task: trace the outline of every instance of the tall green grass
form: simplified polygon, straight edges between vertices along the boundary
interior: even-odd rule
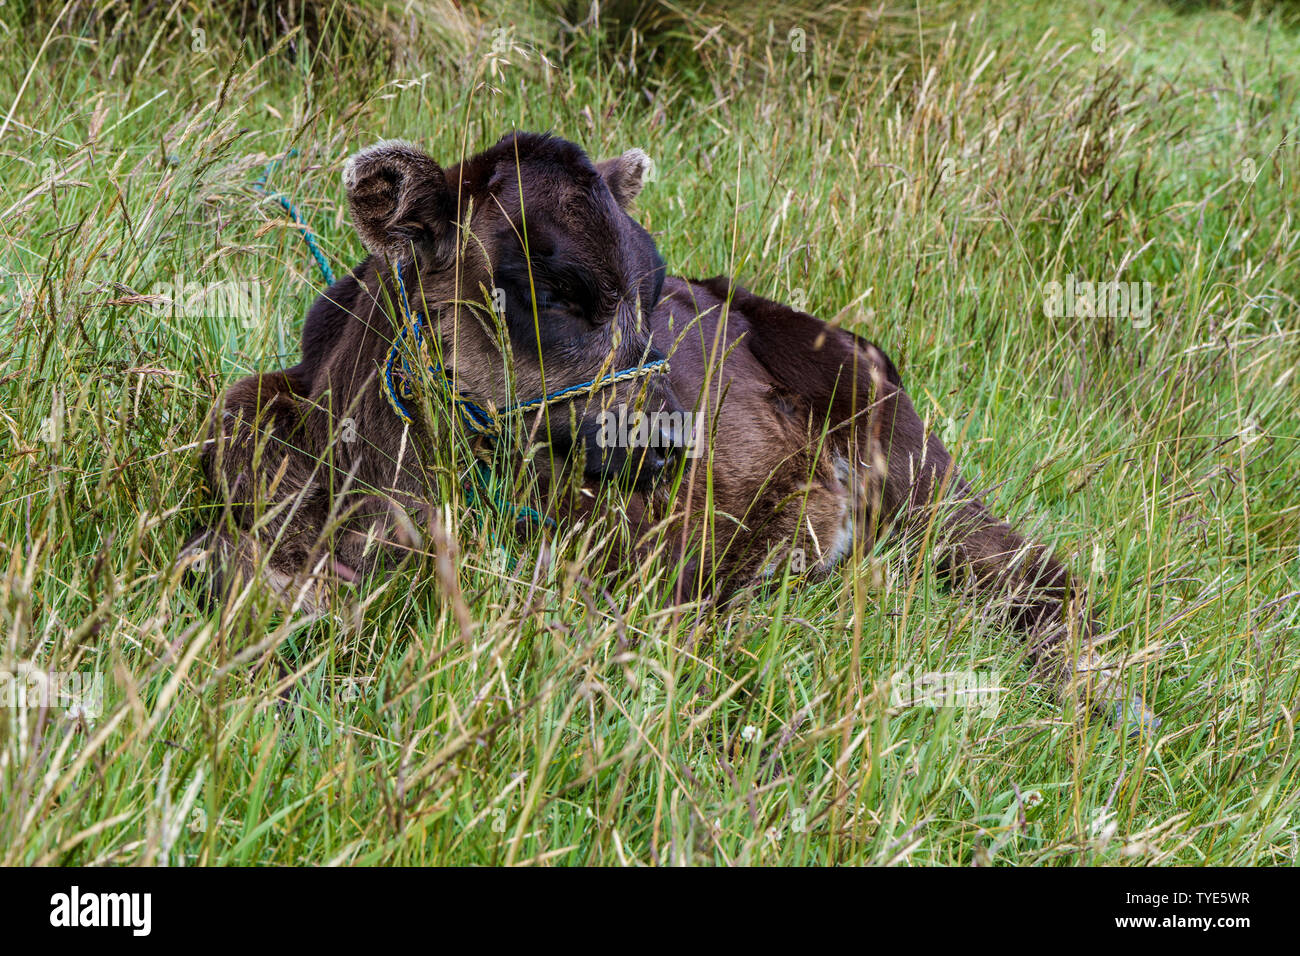
[[[25,4],[0,6],[0,295],[0,616],[5,666],[104,674],[103,713],[0,709],[0,861],[7,863],[529,863],[1264,864],[1294,862],[1297,852],[1298,402],[1294,123],[1300,39],[1268,6],[1222,10],[1144,3],[947,5],[853,21],[812,14],[750,24],[687,8],[613,30],[583,11],[510,3],[344,31],[363,7],[321,5],[311,30],[254,30],[206,5]],[[512,571],[493,548],[506,530],[452,500],[426,542],[440,557],[356,595],[330,620],[307,626],[251,590],[217,614],[204,611],[174,562],[203,494],[194,460],[203,416],[233,377],[293,362],[302,315],[319,286],[312,262],[280,207],[249,187],[272,157],[284,157],[269,183],[294,199],[338,269],[363,255],[346,219],[339,170],[348,153],[386,136],[414,139],[447,164],[516,128],[556,130],[601,157],[640,145],[656,162],[638,209],[674,273],[728,274],[879,341],[898,363],[918,406],[998,510],[1059,550],[1085,579],[1109,638],[1105,650],[1166,720],[1157,738],[1137,741],[1053,701],[992,609],[950,593],[901,549],[885,545],[822,582],[785,575],[722,611],[667,607],[660,599],[673,570],[658,562],[620,582],[601,575],[598,529],[560,529],[549,574],[526,547]],[[1152,282],[1158,298],[1150,320],[1046,317],[1042,286],[1070,276]],[[157,306],[159,288],[174,280],[260,282],[264,315],[254,323],[180,316]],[[900,706],[895,675],[907,670],[995,674],[1005,691],[988,709]]]

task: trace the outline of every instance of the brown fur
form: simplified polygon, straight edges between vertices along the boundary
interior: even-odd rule
[[[377,377],[401,322],[392,269],[401,268],[406,286],[428,318],[461,391],[500,406],[510,401],[501,343],[509,343],[517,396],[534,396],[665,355],[672,371],[619,386],[523,423],[553,454],[539,475],[549,514],[561,522],[574,520],[591,500],[554,479],[579,460],[587,487],[619,477],[627,481],[631,541],[658,524],[689,565],[682,576],[684,596],[726,597],[802,547],[812,570],[827,572],[856,546],[870,548],[879,529],[890,527],[915,549],[927,538],[946,572],[1005,604],[1012,624],[1030,638],[1033,656],[1064,689],[1077,669],[1061,648],[1082,641],[1086,671],[1099,666],[1088,645],[1096,631],[1066,570],[1054,556],[995,517],[961,477],[939,438],[927,432],[887,355],[870,342],[719,278],[695,282],[665,275],[653,241],[625,211],[640,189],[647,162],[639,150],[594,166],[578,147],[555,138],[515,133],[485,152],[445,171],[410,143],[384,142],[353,157],[344,173],[354,225],[372,255],[316,300],[305,323],[300,364],[237,382],[223,397],[203,466],[224,515],[197,541],[217,553],[225,581],[262,574],[285,597],[319,609],[319,582],[372,575],[397,563],[431,521],[437,485],[423,467],[440,435],[422,409],[409,432],[383,398]],[[616,401],[666,411],[694,410],[708,424],[700,457],[689,459],[675,500],[655,478],[673,459],[646,449],[604,449],[595,445],[596,413]],[[494,287],[506,294],[505,318],[495,322],[473,303]],[[345,421],[364,435],[364,443],[339,441]],[[1091,689],[1113,697],[1115,682],[1106,674]],[[705,506],[705,469],[711,472],[712,511]]]

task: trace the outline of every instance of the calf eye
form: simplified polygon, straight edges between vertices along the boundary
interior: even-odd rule
[[[539,312],[571,314],[574,310],[572,305],[561,297],[547,290],[538,290],[536,296],[537,308]]]

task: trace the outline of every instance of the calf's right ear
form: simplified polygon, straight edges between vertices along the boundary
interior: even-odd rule
[[[454,208],[444,172],[432,158],[413,144],[399,140],[385,140],[358,152],[345,163],[343,177],[352,221],[363,243],[370,252],[400,264],[409,262],[416,251],[428,253],[439,265],[450,263],[454,254]]]

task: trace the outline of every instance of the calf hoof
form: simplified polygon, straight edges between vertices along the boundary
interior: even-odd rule
[[[1127,701],[1115,701],[1111,715],[1112,724],[1118,729],[1125,732],[1130,739],[1154,736],[1163,722],[1143,701],[1140,696],[1135,695]]]

